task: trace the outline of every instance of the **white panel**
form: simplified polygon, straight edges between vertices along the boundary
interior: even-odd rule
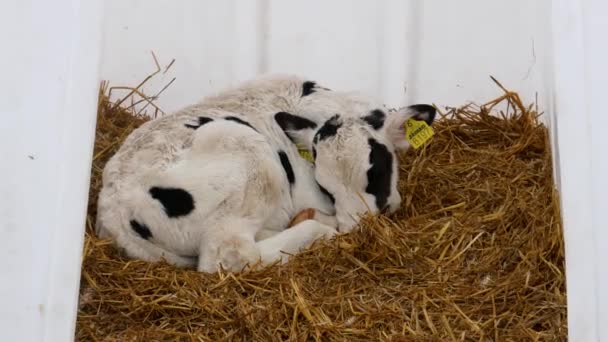
[[[415,64],[415,55],[411,53],[412,47],[419,43],[414,34],[418,25],[418,15],[419,1],[404,1],[395,0],[386,2],[381,11],[380,26],[378,33],[381,49],[379,50],[380,66],[378,85],[381,99],[390,107],[399,107],[408,104],[406,99],[407,85],[406,81],[408,72]]]
[[[583,5],[585,57],[586,68],[585,73],[586,106],[588,118],[586,125],[590,132],[590,158],[592,190],[591,200],[593,213],[592,219],[593,225],[593,233],[591,237],[595,245],[595,254],[586,262],[595,266],[594,273],[597,280],[597,320],[598,334],[599,340],[608,340],[608,266],[604,261],[608,260],[608,225],[604,216],[608,211],[608,135],[606,131],[608,124],[608,115],[606,115],[606,97],[608,90],[606,83],[608,79],[608,47],[606,43],[606,33],[608,33],[608,23],[605,16],[608,12],[608,2],[599,0],[584,0]],[[576,229],[576,234],[580,233],[577,226],[567,227],[571,231]],[[573,295],[572,301],[577,300],[578,293]],[[571,115],[580,114],[575,111]],[[577,276],[573,274],[568,277]]]
[[[155,68],[148,52],[155,51],[162,65],[167,65],[174,57],[176,61],[168,75],[158,76],[145,87],[147,93],[152,94],[176,76],[177,80],[163,95],[157,103],[164,109],[170,111],[197,100],[201,97],[236,82],[250,78],[260,73],[275,72],[294,73],[323,81],[335,88],[361,90],[385,100],[388,105],[394,106],[404,103],[404,80],[408,55],[406,45],[409,23],[407,1],[367,1],[353,2],[346,0],[327,2],[321,0],[293,1],[259,0],[255,1],[233,0],[223,2],[187,0],[176,2],[157,0],[107,0],[108,14],[105,24],[106,33],[102,75],[114,85],[134,85]]]
[[[68,341],[73,338],[83,242],[86,209],[95,121],[101,36],[102,7],[99,1],[58,0],[54,1],[14,1],[3,1],[0,6],[0,39],[3,43],[2,62],[5,82],[0,82],[0,116],[3,120],[0,126],[0,180],[0,261],[0,297],[3,301],[0,307],[0,341]]]
[[[225,1],[201,0],[168,1],[164,0],[106,0],[107,14],[105,24],[105,33],[102,77],[111,81],[111,85],[134,86],[156,69],[149,51],[154,51],[163,67],[168,65],[172,59],[177,60],[167,74],[156,76],[144,89],[148,95],[152,95],[158,91],[175,76],[176,80],[163,94],[157,103],[166,111],[171,111],[196,101],[205,95],[232,84],[233,82],[250,78],[257,74],[258,44],[258,14],[256,2],[245,0],[229,0]]]
[[[498,2],[479,0],[464,0],[456,3],[437,0],[379,0],[351,1],[243,0],[211,1],[184,0],[177,2],[158,0],[107,0],[108,10],[105,45],[103,77],[121,85],[134,85],[154,68],[148,52],[154,50],[164,66],[174,57],[177,61],[169,74],[150,83],[148,93],[154,93],[176,75],[177,80],[160,99],[159,104],[169,111],[197,100],[202,96],[260,73],[273,72],[294,73],[320,80],[335,88],[361,90],[379,98],[391,107],[414,102],[428,102],[456,106],[468,101],[484,101],[500,93],[488,77],[491,73],[511,88],[520,92],[527,102],[534,101],[534,93],[538,91],[540,108],[549,108],[551,79],[547,61],[550,54],[548,16],[551,0]]]
[[[607,268],[602,262],[608,255],[605,247],[608,243],[605,220],[602,216],[608,211],[608,207],[605,197],[608,187],[605,178],[608,173],[608,135],[601,130],[607,124],[604,109],[605,83],[608,73],[605,63],[608,52],[603,42],[608,25],[603,18],[595,18],[592,13],[601,9],[608,10],[601,1],[583,1],[559,0],[553,3],[555,93],[556,126],[558,161],[566,253],[569,341],[600,341],[601,337],[608,338],[606,309],[608,290]]]
[[[550,31],[549,20],[550,0],[530,1],[526,0],[504,1],[470,0],[451,1],[435,0],[423,0],[421,8],[418,31],[415,38],[419,40],[412,52],[416,63],[412,65],[407,81],[408,85],[408,100],[416,102],[434,102],[440,105],[458,106],[469,101],[479,102],[486,101],[501,95],[500,89],[496,87],[488,76],[492,75],[512,90],[518,91],[526,103],[535,102],[535,92],[539,91],[539,107],[547,109],[550,104],[549,97],[551,83],[550,72],[547,67],[550,50]]]
[[[336,0],[332,1],[314,0],[307,1],[287,0],[270,0],[268,18],[269,22],[267,36],[268,72],[294,73],[322,81],[331,88],[362,90],[374,96],[381,96],[380,71],[382,61],[380,57],[383,40],[378,39],[382,32],[382,18],[384,1],[364,1]]]

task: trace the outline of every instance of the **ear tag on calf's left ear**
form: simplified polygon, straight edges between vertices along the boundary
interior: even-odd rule
[[[303,146],[298,144],[297,146],[298,150],[299,153],[302,158],[312,163],[314,163],[314,158],[311,152]]]
[[[425,121],[421,120],[416,120],[412,118],[407,120],[405,125],[406,131],[406,138],[414,149],[418,149],[420,147],[434,135],[434,131]]]

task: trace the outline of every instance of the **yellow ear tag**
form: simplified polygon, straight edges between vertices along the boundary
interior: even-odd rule
[[[314,163],[314,158],[311,152],[303,146],[301,145],[297,145],[298,151],[301,157],[306,160],[312,163]]]
[[[412,118],[407,120],[405,125],[406,131],[406,138],[414,149],[418,149],[420,147],[434,135],[434,131],[425,121],[421,120],[416,120]]]

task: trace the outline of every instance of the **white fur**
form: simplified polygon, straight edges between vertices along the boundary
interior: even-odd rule
[[[277,261],[285,262],[290,254],[296,253],[320,238],[328,238],[334,235],[339,225],[341,231],[349,231],[356,224],[357,216],[368,210],[377,213],[373,197],[364,191],[367,181],[364,174],[369,167],[367,139],[370,135],[387,145],[392,154],[396,147],[407,148],[398,129],[412,113],[406,110],[390,114],[382,130],[375,131],[358,118],[381,106],[357,93],[331,91],[318,87],[308,96],[301,97],[303,79],[287,75],[272,75],[258,78],[204,99],[173,114],[148,121],[129,135],[119,150],[108,162],[103,173],[103,185],[98,202],[97,231],[100,236],[110,238],[131,257],[149,261],[165,260],[179,266],[197,265],[199,271],[216,272],[220,265],[225,269],[236,271],[260,261],[263,266]],[[281,110],[314,121],[319,127],[290,133],[295,140],[311,149],[314,133],[328,118],[337,113],[347,118],[336,137],[315,145],[318,154],[315,166],[300,157],[296,147],[274,120],[274,114]],[[189,215],[174,218],[168,217],[159,201],[151,197],[147,190],[154,186],[185,189],[194,198],[195,208]],[[295,214],[306,208],[316,208],[315,218],[285,230],[286,225]],[[396,190],[397,161],[394,157],[389,205],[392,211],[399,206],[400,198]],[[293,186],[289,184],[277,153],[280,149],[286,153],[292,166],[296,181]],[[145,224],[153,236],[145,240],[131,228],[130,220]],[[196,124],[200,115],[215,119],[197,129],[186,128],[185,124]],[[317,181],[330,190],[336,199],[336,208],[318,188]],[[249,122],[256,130],[242,124],[221,119],[227,116],[234,116]]]

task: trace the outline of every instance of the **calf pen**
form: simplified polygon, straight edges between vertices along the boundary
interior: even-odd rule
[[[130,132],[150,118],[139,114],[127,101],[111,102],[106,82],[100,89],[97,125],[76,334],[77,341],[168,341],[188,341],[253,340],[258,341],[301,340],[482,341],[567,340],[564,245],[557,194],[554,185],[551,154],[547,128],[538,120],[538,108],[522,104],[517,94],[500,87],[503,95],[481,106],[469,104],[459,108],[447,108],[434,123],[435,136],[422,148],[401,154],[399,190],[403,199],[401,209],[393,215],[362,218],[360,230],[315,245],[286,264],[241,274],[203,274],[191,269],[179,269],[162,262],[152,263],[127,259],[119,254],[110,243],[95,236],[93,228],[97,196],[104,164]],[[498,112],[497,105],[507,108]]]

